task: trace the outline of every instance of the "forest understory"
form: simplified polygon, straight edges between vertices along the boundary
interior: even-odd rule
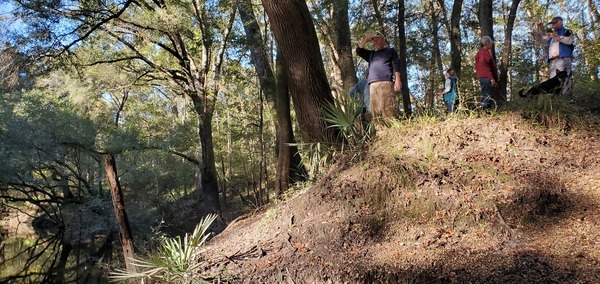
[[[291,197],[233,221],[224,231],[211,240],[207,253],[213,271],[221,275],[220,280],[236,283],[600,283],[600,120],[598,116],[570,117],[533,116],[525,111],[499,114],[453,115],[429,121],[395,122],[390,127],[378,129],[376,138],[358,156],[346,155],[321,179],[308,188],[291,193]]]

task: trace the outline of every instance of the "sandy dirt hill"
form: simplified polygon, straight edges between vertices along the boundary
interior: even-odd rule
[[[234,283],[600,283],[600,125],[597,117],[568,120],[545,121],[546,127],[516,113],[468,116],[450,116],[446,118],[395,123],[390,127],[378,131],[376,139],[357,157],[345,156],[320,180],[310,187],[296,192],[282,201],[232,222],[225,231],[213,238],[208,247],[209,261]]]

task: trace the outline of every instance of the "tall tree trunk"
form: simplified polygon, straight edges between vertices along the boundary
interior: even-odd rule
[[[134,246],[132,234],[125,206],[124,195],[120,183],[118,175],[115,157],[113,153],[104,154],[104,163],[105,173],[111,194],[116,219],[119,226],[120,239],[124,258],[127,271],[132,272],[138,271],[132,261],[134,256]],[[124,91],[121,101],[115,100],[118,104],[115,119],[114,118],[115,128],[119,127],[119,123],[121,114],[124,109],[125,104],[128,99],[129,91]]]
[[[493,30],[493,0],[480,0],[479,5],[479,9],[478,18],[480,26],[480,35],[481,37],[485,36],[489,36],[494,41]],[[495,54],[493,54],[494,60],[495,58]]]
[[[113,154],[110,153],[105,155],[104,159],[105,161],[105,172],[110,189],[116,218],[119,229],[120,239],[122,247],[124,259],[127,271],[132,272],[137,272],[136,267],[133,265],[132,260],[134,256],[134,246],[132,234],[125,206],[124,196],[122,190],[118,177],[118,176],[115,158]]]
[[[201,147],[201,161],[196,171],[195,184],[195,195],[200,195],[199,199],[203,204],[195,210],[199,217],[211,213],[220,214],[221,210],[219,196],[219,189],[212,131],[212,119],[221,79],[221,69],[228,38],[234,22],[237,6],[234,5],[226,27],[223,32],[223,38],[215,53],[215,59],[212,54],[215,43],[211,28],[206,26],[206,22],[200,21],[202,33],[202,54],[201,65],[197,66],[195,60],[187,50],[181,50],[187,60],[182,60],[183,67],[187,75],[186,80],[187,86],[190,90],[187,94],[192,100],[194,110],[197,115],[198,135]],[[181,34],[172,34],[179,47],[185,47]],[[195,6],[196,18],[202,19],[206,11]],[[209,78],[209,71],[213,71],[213,77]]]
[[[348,0],[325,0],[322,5],[318,5],[314,4],[315,10],[313,14],[316,18],[315,25],[321,36],[322,42],[327,48],[326,53],[331,63],[330,79],[332,92],[336,98],[347,96],[350,90],[357,82],[352,54],[352,49],[351,36],[348,15]],[[327,17],[322,16],[327,15]]]
[[[251,60],[259,79],[260,87],[272,111],[276,109],[275,105],[276,85],[274,74],[269,62],[270,57],[266,47],[257,21],[252,8],[252,4],[250,0],[242,0],[238,2],[238,8],[243,25],[247,40],[247,44],[250,50],[250,56]]]
[[[407,118],[412,114],[412,109],[410,99],[410,92],[408,87],[407,72],[407,62],[406,58],[407,54],[406,40],[405,21],[405,5],[404,1],[398,1],[398,43],[397,47],[399,55],[400,65],[400,69],[402,85],[402,91],[401,89],[404,113]]]
[[[316,33],[306,2],[301,0],[261,0],[271,23],[271,28],[279,47],[279,51],[283,53],[290,94],[293,100],[294,107],[301,130],[302,136],[305,142],[334,142],[338,140],[337,132],[332,128],[321,118],[323,108],[326,103],[333,103],[333,99],[323,63]]]
[[[264,98],[261,91],[259,95],[260,99],[259,110],[259,120],[258,135],[259,139],[258,143],[260,154],[260,159],[259,157],[260,165],[259,186],[261,201],[264,200],[265,204],[269,202],[269,192],[268,173],[266,163],[266,155],[264,137]]]
[[[510,64],[510,58],[512,47],[512,34],[516,17],[516,13],[520,2],[520,0],[513,0],[510,10],[507,24],[505,30],[505,37],[500,67],[499,68],[499,94],[501,100],[507,100],[508,73]]]
[[[290,183],[292,182],[305,180],[307,174],[305,169],[301,162],[297,147],[289,145],[295,142],[294,139],[292,123],[290,112],[290,101],[289,90],[287,84],[283,56],[279,51],[276,58],[277,72],[277,95],[276,99],[277,113],[277,118],[279,126],[278,137],[278,144],[279,151],[278,156],[276,177],[275,186],[275,190],[278,196],[282,194],[288,188]]]
[[[357,82],[356,72],[352,55],[352,49],[353,51],[351,36],[348,14],[349,8],[349,4],[348,0],[333,0],[333,14],[334,32],[335,38],[334,45],[338,60],[337,59],[337,64],[340,70],[343,84],[343,93],[348,94],[350,90]]]
[[[435,107],[435,100],[437,92],[439,88],[439,84],[437,83],[437,79],[444,74],[439,43],[439,15],[437,9],[436,9],[434,0],[429,0],[431,16],[432,40],[432,51],[433,55],[431,73],[432,73],[431,80],[431,85],[429,97],[429,108],[432,109]]]
[[[201,162],[196,171],[195,189],[196,193],[200,195],[200,200],[203,204],[202,208],[198,208],[197,212],[199,216],[203,216],[209,213],[220,213],[219,190],[215,162],[214,147],[212,133],[212,115],[205,114],[204,110],[198,110],[199,107],[203,106],[199,96],[191,96],[194,107],[197,113],[204,113],[204,115],[198,115],[198,135],[201,147]]]
[[[461,49],[460,18],[463,0],[454,0],[452,9],[451,13],[450,20],[449,22],[447,12],[445,5],[444,0],[438,0],[438,4],[441,8],[443,21],[446,25],[451,48],[450,54],[451,58],[451,62],[450,67],[454,70],[457,77],[460,77],[461,67],[462,62]]]
[[[302,169],[300,162],[300,156],[297,147],[290,147],[288,143],[294,143],[294,137],[290,112],[290,103],[288,89],[286,85],[282,66],[277,68],[278,74],[276,78],[270,64],[269,57],[264,41],[254,14],[251,8],[251,4],[250,0],[241,0],[238,4],[241,19],[244,23],[245,34],[248,39],[251,56],[251,60],[259,77],[259,83],[274,116],[274,120],[276,125],[277,139],[277,153],[278,161],[275,186],[275,193],[280,194],[289,187],[289,181],[296,181],[301,179],[298,175],[298,171],[289,169]],[[292,165],[291,162],[297,160],[298,164]]]
[[[231,192],[232,170],[232,158],[233,154],[232,143],[231,116],[230,111],[231,110],[227,109],[227,153],[226,172],[224,176],[226,180],[225,191],[227,191]]]
[[[453,6],[451,15],[450,26],[451,31],[449,35],[450,39],[451,49],[451,66],[455,71],[457,78],[460,78],[462,67],[462,48],[461,37],[460,22],[463,0],[455,0]]]
[[[480,0],[479,11],[478,16],[480,24],[480,28],[481,36],[488,36],[495,41],[493,34],[493,0]],[[492,95],[492,99],[495,101],[497,106],[502,105],[507,99],[499,93],[501,92],[496,88]],[[495,53],[495,49],[493,46],[490,52],[493,60],[497,63],[497,58]]]

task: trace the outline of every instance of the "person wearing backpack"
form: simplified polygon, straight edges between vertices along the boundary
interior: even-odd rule
[[[446,79],[445,82],[445,89],[440,93],[443,97],[443,99],[447,107],[447,113],[452,113],[455,109],[455,103],[457,99],[457,79],[454,75],[454,70],[451,68],[445,72]]]

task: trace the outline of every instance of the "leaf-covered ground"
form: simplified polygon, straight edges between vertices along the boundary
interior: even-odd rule
[[[445,118],[393,123],[391,127],[379,129],[375,140],[365,149],[361,157],[344,158],[318,182],[269,207],[237,219],[211,241],[207,253],[214,269],[218,268],[223,278],[234,283],[600,283],[600,125],[597,117],[540,119],[517,113],[450,117]]]

